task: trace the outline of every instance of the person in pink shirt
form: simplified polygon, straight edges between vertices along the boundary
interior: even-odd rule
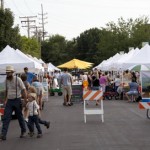
[[[107,79],[107,78],[104,73],[103,73],[100,78],[99,81],[100,85],[102,88],[102,89],[104,93],[106,89]]]

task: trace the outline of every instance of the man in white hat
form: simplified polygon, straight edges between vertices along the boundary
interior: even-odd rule
[[[25,87],[22,81],[19,77],[13,75],[14,71],[14,70],[13,66],[7,66],[6,69],[6,75],[7,75],[5,83],[6,85],[6,90],[5,105],[6,103],[4,114],[2,128],[0,138],[0,140],[6,140],[6,137],[10,121],[11,121],[12,112],[15,111],[15,113],[17,116],[21,130],[21,133],[20,138],[23,138],[25,135],[26,130],[25,123],[23,118],[22,109],[21,94],[21,90],[24,95],[25,99],[26,102],[27,96],[26,92]]]

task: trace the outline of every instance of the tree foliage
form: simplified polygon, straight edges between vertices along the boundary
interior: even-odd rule
[[[53,64],[58,65],[62,63],[66,56],[65,57],[66,51],[66,46],[67,46],[66,42],[65,37],[58,35],[54,35],[52,36],[47,40],[42,42],[42,58],[44,58],[44,59],[48,64],[48,62],[52,62]]]
[[[0,9],[0,50],[1,50],[7,46],[8,45],[9,45],[15,49],[18,49],[24,52],[25,53],[31,54],[31,55],[36,57],[40,57],[40,45],[37,41],[37,40],[33,38],[29,38],[20,35],[18,26],[13,27],[14,23],[14,18],[13,13],[9,10],[11,9],[4,9],[6,10]]]
[[[118,18],[118,23],[110,22],[106,25],[106,28],[96,29],[94,28],[86,31],[80,34],[80,35],[77,39],[77,50],[84,52],[84,57],[83,55],[79,58],[83,59],[86,57],[86,60],[96,63],[94,64],[96,65],[112,56],[121,51],[128,52],[129,47],[141,47],[142,42],[150,42],[150,24],[148,24],[149,19],[146,17],[142,17],[134,20],[131,18],[126,21],[122,18]],[[87,52],[88,54],[89,52],[90,56],[86,56]]]
[[[40,45],[37,40],[38,39],[32,38],[28,38],[24,36],[22,36],[21,39],[20,48],[22,51],[23,52],[27,54],[29,54],[35,57],[40,58],[41,58],[40,53],[41,53],[40,50]]]
[[[92,62],[96,62],[97,61],[97,57],[101,56],[100,55],[100,50],[98,46],[99,41],[100,42],[102,34],[101,30],[97,28],[93,28],[93,29],[86,30],[85,32],[81,33],[79,37],[77,37],[77,47],[76,54],[75,56],[80,59],[83,60],[91,62],[92,60]]]
[[[18,48],[20,44],[20,38],[21,36],[19,34],[19,29],[16,25],[16,27],[13,27],[14,22],[14,18],[12,12],[8,9],[2,10],[4,9],[0,9],[0,50],[1,50],[5,47],[7,46],[5,45],[9,45],[14,48]]]

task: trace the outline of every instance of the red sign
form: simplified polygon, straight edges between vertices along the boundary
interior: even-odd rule
[[[4,108],[0,108],[0,115],[4,115]]]

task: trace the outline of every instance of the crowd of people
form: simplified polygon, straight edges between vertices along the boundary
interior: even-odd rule
[[[63,92],[64,100],[63,106],[72,106],[71,98],[72,92],[72,86],[73,82],[81,80],[84,89],[84,84],[88,90],[102,90],[105,94],[105,92],[109,91],[110,85],[111,85],[112,90],[120,94],[125,93],[128,102],[135,101],[135,99],[139,94],[139,89],[140,85],[139,74],[138,72],[131,72],[127,70],[122,73],[120,72],[103,72],[95,68],[95,69],[88,72],[78,72],[75,76],[71,75],[66,68],[65,68],[63,73],[59,71],[55,71],[53,74],[45,73],[43,78],[34,74],[29,71],[27,67],[24,68],[24,73],[19,76],[14,75],[15,70],[14,70],[13,66],[6,66],[6,87],[5,108],[4,115],[2,121],[3,122],[1,131],[0,140],[6,140],[9,124],[11,120],[12,112],[15,111],[18,119],[21,130],[20,138],[25,138],[26,134],[27,127],[29,131],[28,135],[31,137],[35,134],[34,125],[36,126],[37,130],[37,138],[42,137],[42,130],[40,124],[43,124],[46,128],[50,128],[50,121],[46,121],[41,118],[42,105],[43,87],[41,81],[47,82],[49,88],[62,88]],[[125,87],[128,87],[128,91],[124,91]],[[96,105],[100,105],[98,101],[96,101]]]
[[[115,92],[119,94],[120,95],[120,99],[122,99],[123,95],[125,95],[127,99],[127,102],[135,101],[136,97],[138,97],[140,93],[140,76],[139,72],[136,72],[127,70],[123,72],[114,72],[102,71],[95,68],[95,69],[87,73],[82,73],[80,77],[83,83],[86,80],[88,83],[88,89],[94,90],[98,90],[102,89],[103,92]]]

